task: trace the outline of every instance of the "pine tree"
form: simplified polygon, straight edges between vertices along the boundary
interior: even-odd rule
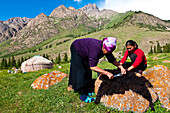
[[[158,41],[157,46],[157,53],[162,53],[161,47]]]
[[[64,53],[63,63],[64,61],[64,63],[68,62],[68,58],[67,53]]]
[[[7,68],[7,61],[8,60],[4,59],[4,68]]]
[[[169,53],[170,51],[170,44],[165,43],[167,44],[164,46],[163,47],[163,53]]]
[[[53,45],[49,45],[49,48],[53,47],[51,46]]]
[[[57,64],[61,63],[61,59],[60,54],[59,52],[58,57],[56,62]]]
[[[5,61],[4,57],[1,61],[1,69],[5,68],[4,67],[4,61],[5,63],[4,59]]]
[[[48,46],[48,44],[46,47],[47,50]]]
[[[16,61],[14,56],[12,56],[12,67],[16,67]]]
[[[54,63],[53,58],[51,61]]]
[[[43,54],[43,57],[46,58],[45,54]]]
[[[167,46],[165,46],[167,45],[163,46],[163,53],[167,53]]]
[[[150,51],[148,54],[153,54],[152,45]]]
[[[170,43],[168,44],[167,45],[167,50],[168,48],[167,52],[170,53]]]
[[[49,60],[49,55],[47,53],[45,58]]]
[[[21,65],[20,59],[18,59],[17,64],[16,68],[17,67],[18,69]]]
[[[21,58],[21,63],[25,62],[24,61],[23,55]]]
[[[58,60],[58,59],[57,55],[54,62],[56,63],[54,64],[56,64]]]
[[[156,48],[156,46],[154,46],[154,53],[157,53]]]
[[[11,58],[9,56],[8,60],[7,67],[11,67]]]

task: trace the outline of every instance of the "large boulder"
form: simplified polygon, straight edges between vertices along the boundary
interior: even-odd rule
[[[65,79],[63,78],[68,77],[68,75],[60,71],[54,71],[50,73],[47,73],[37,78],[31,85],[33,88],[34,89],[47,89],[51,86],[56,84],[62,81],[62,79]]]
[[[128,73],[125,75],[117,77],[112,80],[101,80],[101,77],[102,75],[98,77],[95,83],[95,87],[96,99],[95,103],[100,100],[98,99],[101,95],[101,99],[100,102],[102,102],[105,106],[110,107],[117,109],[121,111],[126,111],[143,112],[147,111],[149,107],[153,107],[152,108],[154,111],[153,103],[157,100],[157,96],[153,88],[152,89],[152,85],[148,85],[146,84],[150,84],[148,80],[143,77],[140,77],[133,72],[132,73]],[[133,76],[130,75],[133,74]],[[104,76],[106,76],[105,74]],[[104,94],[101,94],[102,93]]]
[[[129,76],[128,74],[123,76],[121,76],[114,78],[116,80],[112,80],[112,83],[109,79],[108,81],[101,79],[101,77],[102,75],[99,76],[95,82],[95,92],[97,96],[96,99],[98,98],[98,94],[99,92],[104,91],[100,100],[105,106],[110,107],[117,109],[121,111],[126,111],[143,112],[147,111],[151,104],[150,103],[148,99],[144,98],[144,97],[142,93],[148,90],[150,94],[152,99],[153,104],[158,98],[163,105],[161,106],[167,108],[167,110],[170,110],[170,104],[169,100],[170,90],[170,82],[169,84],[170,78],[170,70],[166,67],[161,65],[157,65],[143,72],[143,76],[142,76],[137,73],[134,74],[137,76],[129,79],[128,77],[126,79],[126,76]],[[144,79],[149,82],[152,86],[153,87],[148,87],[146,84],[146,88],[148,89],[142,90],[142,86],[145,86],[146,83],[142,84],[139,82],[142,82],[142,79]],[[128,83],[131,83],[134,87],[138,87],[139,88],[134,90],[132,86],[128,86],[127,82]],[[110,93],[110,90],[115,90],[111,92],[113,93]],[[102,91],[102,89],[101,87],[104,87]],[[123,93],[122,90],[122,88],[123,89]],[[125,87],[127,88],[123,88],[124,87]],[[140,91],[141,88],[141,93]]]
[[[168,111],[169,109],[170,111],[170,101],[169,103],[170,95],[170,70],[166,67],[162,65],[157,65],[143,72],[143,76],[149,80],[153,86],[155,91],[158,96],[160,101],[163,105],[163,107],[166,107]]]

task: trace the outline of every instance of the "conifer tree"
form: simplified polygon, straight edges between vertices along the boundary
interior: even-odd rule
[[[53,58],[51,61],[54,63]]]
[[[167,44],[164,46],[163,47],[163,53],[169,53],[170,51],[170,44],[165,43]]]
[[[157,53],[156,48],[156,46],[154,46],[154,53]]]
[[[57,64],[61,63],[61,60],[60,53],[58,54],[57,63],[56,61]]]
[[[12,66],[16,67],[16,61],[14,56],[12,56]]]
[[[43,54],[43,57],[46,58],[45,54]]]
[[[20,59],[18,59],[17,64],[16,68],[17,67],[18,69],[21,65]]]
[[[162,53],[161,47],[158,41],[157,46],[157,53]]]
[[[4,59],[4,68],[7,68],[7,61],[8,60]]]
[[[1,61],[1,69],[5,68],[4,67],[4,61],[5,63],[4,59],[5,61],[4,57]]]
[[[58,57],[56,55],[55,62],[56,64],[58,60]]]
[[[47,53],[45,58],[49,60],[49,55]]]
[[[67,53],[64,53],[63,63],[64,61],[64,63],[68,62],[68,58]]]
[[[150,51],[148,54],[153,54],[152,45]]]
[[[11,58],[9,56],[8,60],[7,67],[11,67]]]
[[[21,63],[25,62],[24,61],[23,55],[21,58]]]

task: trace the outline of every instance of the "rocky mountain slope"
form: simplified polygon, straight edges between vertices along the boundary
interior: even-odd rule
[[[16,17],[15,18],[11,18],[6,21],[1,21],[0,24],[0,43],[13,37],[17,35],[15,34],[20,30],[25,26],[26,26],[26,24],[32,19],[28,18],[24,17],[25,18]]]
[[[114,16],[118,14],[119,13],[111,10],[104,9],[100,11],[97,6],[96,4],[88,4],[90,5],[86,5],[82,8],[80,8],[80,10],[84,11],[88,17],[94,17],[98,19],[101,18],[111,18],[109,17]]]
[[[1,44],[0,45],[1,49],[0,52],[0,56],[10,55],[10,54],[15,52],[25,50],[23,49],[33,48],[38,45],[42,43],[46,43],[47,44],[52,42],[48,40],[53,40],[60,39],[66,37],[74,39],[75,38],[89,34],[93,32],[100,31],[104,29],[112,29],[117,28],[117,27],[126,25],[127,26],[135,26],[156,28],[156,31],[158,27],[160,31],[161,30],[167,30],[167,28],[170,28],[170,23],[162,20],[152,15],[144,13],[145,12],[135,12],[131,11],[124,13],[120,13],[110,10],[105,9],[100,11],[96,5],[97,4],[89,4],[80,9],[76,9],[73,7],[66,8],[64,5],[62,5],[53,10],[49,16],[48,16],[43,13],[40,14],[36,17],[32,19],[26,18],[12,18],[6,21],[1,21],[0,24],[0,43],[3,42],[5,43]],[[4,46],[4,45],[8,45],[9,46]]]

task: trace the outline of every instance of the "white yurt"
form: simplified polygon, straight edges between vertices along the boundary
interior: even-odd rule
[[[37,55],[25,61],[21,64],[21,69],[23,73],[26,72],[33,71],[37,71],[41,69],[49,69],[53,68],[53,62],[41,56]]]

